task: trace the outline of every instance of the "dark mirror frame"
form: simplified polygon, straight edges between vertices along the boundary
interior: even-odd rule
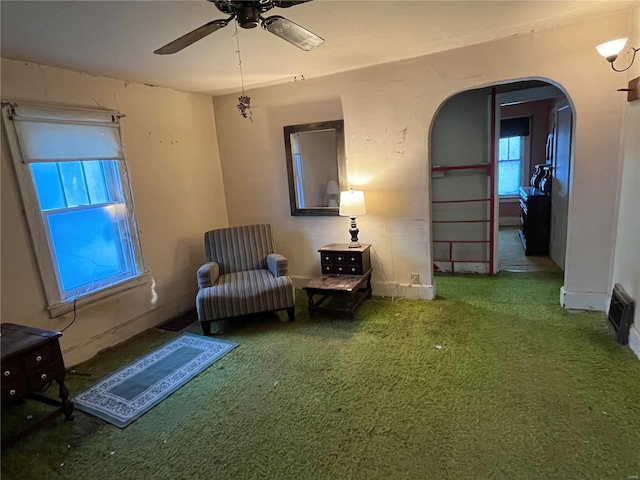
[[[296,195],[293,152],[292,148],[291,135],[296,133],[303,132],[329,130],[335,130],[336,134],[336,151],[338,178],[338,183],[341,192],[347,190],[346,162],[345,154],[344,131],[344,120],[330,121],[288,126],[284,127],[285,152],[286,154],[287,168],[291,214],[293,216],[337,216],[339,213],[339,207],[321,207],[299,208]]]

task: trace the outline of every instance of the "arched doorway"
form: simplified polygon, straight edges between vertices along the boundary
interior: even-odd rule
[[[435,269],[441,271],[495,274],[500,270],[531,271],[550,270],[563,271],[565,264],[569,190],[571,173],[573,110],[569,99],[562,89],[545,80],[522,80],[463,91],[447,99],[440,108],[431,129],[431,186],[432,250]]]

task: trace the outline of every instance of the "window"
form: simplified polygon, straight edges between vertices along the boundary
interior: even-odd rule
[[[120,288],[131,286],[131,280],[139,280],[144,269],[135,220],[131,190],[120,138],[119,115],[113,112],[18,105],[3,105],[3,115],[22,197],[51,314],[55,316],[70,310],[74,300],[105,296]]]
[[[524,160],[524,137],[517,136],[515,137],[500,138],[499,143],[499,160],[498,164],[499,172],[498,185],[499,195],[518,195],[519,189],[522,183]]]
[[[528,152],[529,148],[530,117],[517,117],[515,118],[502,119],[500,122],[500,137],[498,147],[498,192],[499,196],[517,196],[519,193],[519,188],[527,183],[527,179],[529,168]]]

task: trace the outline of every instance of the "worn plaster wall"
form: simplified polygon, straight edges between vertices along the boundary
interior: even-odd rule
[[[615,249],[615,258],[612,281],[609,292],[611,292],[615,283],[619,283],[636,302],[634,323],[631,327],[629,345],[640,359],[640,188],[640,100],[625,102],[626,94],[620,94],[619,102],[623,102],[622,157],[620,175],[620,205],[617,226]],[[628,20],[631,26],[631,33],[628,44],[638,47],[640,43],[640,5],[636,5]],[[637,58],[634,64],[626,74],[616,74],[618,88],[633,78],[640,76],[640,63]],[[629,57],[623,53],[620,57],[621,67],[628,63]],[[607,157],[607,164],[616,164],[616,157]]]
[[[193,307],[197,285],[195,272],[204,259],[202,234],[206,229],[228,225],[211,97],[179,92],[16,61],[1,59],[2,98],[91,107],[101,107],[117,110],[126,115],[121,122],[124,147],[128,163],[144,258],[151,275],[151,282],[78,310],[75,323],[62,335],[61,342],[67,365],[72,365],[92,356],[100,350],[120,342],[139,332]],[[1,169],[1,317],[3,322],[11,322],[58,331],[72,322],[73,314],[51,319],[47,313],[45,299],[18,192],[10,157],[3,137]]]
[[[568,259],[562,302],[569,307],[604,309],[609,288],[614,245],[615,213],[617,206],[617,165],[602,160],[619,158],[623,106],[618,95],[619,80],[593,48],[603,41],[629,35],[628,11],[582,23],[508,38],[480,45],[320,78],[249,91],[254,107],[253,124],[240,117],[236,112],[237,95],[215,97],[214,102],[231,225],[265,220],[274,224],[280,251],[289,257],[292,274],[301,281],[318,273],[318,248],[327,243],[348,240],[348,220],[340,217],[310,218],[289,216],[282,126],[290,124],[327,119],[326,109],[339,102],[344,116],[348,175],[350,184],[365,191],[368,214],[358,219],[361,241],[373,244],[374,293],[403,293],[412,272],[419,273],[424,288],[409,288],[405,292],[431,298],[433,291],[430,221],[430,129],[438,108],[452,95],[468,89],[506,81],[533,78],[547,80],[568,92],[576,112],[572,194],[570,204]]]

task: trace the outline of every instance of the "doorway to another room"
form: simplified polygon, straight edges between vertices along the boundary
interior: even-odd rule
[[[431,135],[431,173],[433,250],[434,266],[439,271],[495,274],[500,271],[526,271],[563,272],[565,263],[572,132],[572,109],[563,91],[546,81],[529,80],[491,86],[462,92],[449,98],[442,106],[433,124]],[[460,143],[461,134],[466,141]]]

